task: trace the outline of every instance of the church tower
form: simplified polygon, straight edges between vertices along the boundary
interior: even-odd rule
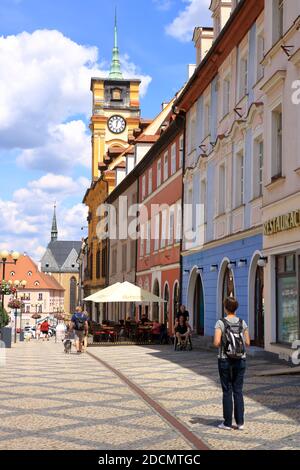
[[[51,242],[56,241],[57,241],[58,235],[57,223],[56,214],[56,205],[54,205],[54,211],[52,223],[51,234]]]
[[[92,181],[96,181],[112,162],[114,158],[128,148],[130,139],[133,139],[133,131],[139,127],[140,117],[139,89],[141,81],[137,79],[124,78],[122,72],[121,68],[118,44],[117,16],[115,13],[114,38],[114,44],[110,72],[108,78],[92,78],[91,83],[91,89],[93,97],[93,106],[90,127],[92,135]]]

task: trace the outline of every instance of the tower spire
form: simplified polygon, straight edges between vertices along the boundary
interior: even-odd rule
[[[56,202],[54,205],[54,210],[52,222],[51,235],[51,241],[56,241],[58,237],[57,221],[56,216]]]
[[[115,8],[115,15],[114,36],[114,44],[112,58],[111,66],[109,76],[109,78],[114,79],[123,79],[123,74],[122,76],[120,61],[119,56],[118,41],[117,20],[117,8]]]

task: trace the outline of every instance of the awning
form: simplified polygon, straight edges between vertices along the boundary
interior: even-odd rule
[[[92,301],[96,303],[106,303],[125,302],[148,303],[156,303],[165,302],[164,300],[157,296],[133,284],[126,281],[122,283],[117,283],[102,290],[84,299],[86,301]]]

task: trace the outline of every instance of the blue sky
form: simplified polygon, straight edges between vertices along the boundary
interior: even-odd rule
[[[90,76],[105,73],[110,63],[113,38],[114,6],[117,6],[120,51],[125,74],[139,76],[142,80],[142,117],[152,117],[159,112],[161,102],[170,99],[186,80],[187,64],[195,62],[195,53],[191,39],[194,26],[211,24],[208,0],[117,0],[113,2],[101,0],[0,0],[0,212],[5,223],[0,235],[0,247],[26,251],[38,259],[47,241],[53,202],[58,202],[58,220],[61,238],[77,238],[83,235],[77,228],[84,224],[85,210],[79,205],[89,181],[90,139],[87,126],[91,106],[89,87]]]

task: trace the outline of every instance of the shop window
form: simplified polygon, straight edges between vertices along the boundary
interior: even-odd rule
[[[299,307],[298,305],[299,289],[296,268],[296,253],[284,255],[276,257],[277,295],[277,342],[290,344],[299,338]]]

